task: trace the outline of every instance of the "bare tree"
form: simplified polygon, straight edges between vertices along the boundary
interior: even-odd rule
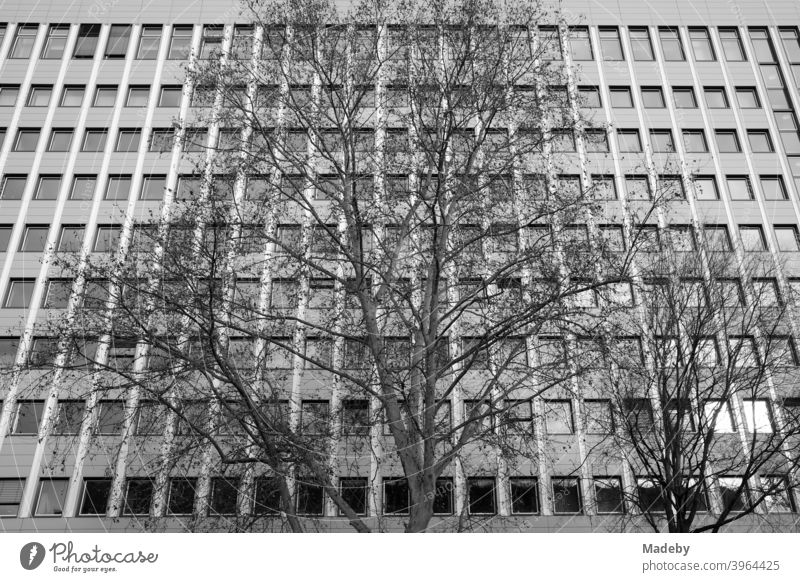
[[[538,454],[532,443],[532,401],[547,390],[569,382],[576,367],[564,366],[575,337],[595,334],[619,308],[608,288],[627,279],[632,251],[617,253],[595,225],[595,189],[568,151],[586,147],[586,124],[575,96],[566,90],[559,26],[538,26],[547,16],[535,1],[508,5],[490,0],[461,2],[364,2],[345,15],[326,2],[246,2],[251,25],[220,39],[212,29],[189,68],[195,114],[179,119],[174,153],[190,171],[169,187],[162,215],[123,231],[116,254],[106,259],[84,255],[76,263],[62,256],[61,267],[76,276],[72,307],[60,326],[62,368],[89,372],[92,405],[108,391],[127,400],[118,469],[135,457],[163,492],[173,474],[198,475],[189,485],[197,515],[215,511],[214,475],[228,476],[237,487],[220,488],[220,502],[249,517],[234,522],[243,529],[262,512],[280,512],[293,532],[309,527],[301,514],[306,504],[330,503],[360,532],[385,527],[378,508],[404,516],[406,531],[425,531],[441,501],[444,480],[487,471],[508,475]],[[149,414],[163,435],[159,451],[137,437],[145,412],[161,409],[163,416]],[[112,500],[123,504],[124,470],[116,472]],[[238,495],[269,478],[265,497]],[[162,492],[151,507],[156,518],[169,512]]]
[[[788,318],[789,308],[779,292],[773,262],[750,253],[732,252],[726,239],[706,230],[692,250],[676,231],[661,250],[642,262],[637,283],[638,310],[612,327],[605,349],[608,366],[596,376],[596,395],[611,403],[614,413],[604,405],[588,413],[588,422],[604,427],[609,436],[597,445],[595,453],[623,459],[630,471],[628,487],[611,486],[597,496],[605,511],[621,512],[626,505],[631,514],[624,521],[639,519],[656,531],[685,532],[720,531],[723,527],[745,517],[745,522],[767,513],[793,512],[798,422],[784,406],[784,384],[798,362]]]

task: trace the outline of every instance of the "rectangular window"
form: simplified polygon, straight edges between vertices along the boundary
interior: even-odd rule
[[[369,401],[365,399],[345,399],[342,404],[342,432],[346,435],[368,435],[370,431],[369,406]]]
[[[85,86],[81,85],[66,85],[64,88],[59,105],[61,107],[80,107],[84,98]]]
[[[53,430],[54,434],[71,435],[79,434],[86,409],[86,403],[82,400],[59,400],[57,411],[57,415]]]
[[[26,309],[30,307],[33,293],[35,286],[35,280],[31,279],[11,279],[3,307],[8,308]]]
[[[624,57],[618,27],[600,27],[599,32],[601,51],[603,59],[607,61],[623,61]]]
[[[111,25],[109,35],[104,55],[105,59],[122,59],[126,58],[132,29],[131,25]]]
[[[33,107],[46,107],[49,105],[52,94],[53,85],[32,85],[27,99],[26,106]]]
[[[774,152],[774,147],[768,130],[764,129],[765,130],[747,130],[748,141],[750,148],[753,153],[770,153]]]
[[[84,486],[79,513],[80,516],[99,515],[105,515],[107,511],[107,507],[111,491],[112,479],[96,478],[88,478],[84,480]]]
[[[761,226],[756,225],[754,226],[740,226],[739,230],[743,246],[745,251],[756,252],[766,250],[766,244]]]
[[[615,514],[624,512],[623,493],[621,479],[618,477],[594,477],[593,481],[594,487],[596,508],[597,514]]]
[[[37,128],[22,128],[18,130],[13,151],[18,152],[34,152],[38,144],[41,130]]]
[[[166,186],[166,175],[150,175],[144,177],[139,198],[141,200],[148,200],[152,201],[157,200],[162,200]]]
[[[323,498],[324,489],[320,486],[310,482],[308,478],[300,478],[297,487],[297,513],[301,515],[323,515],[324,507]]]
[[[727,61],[745,61],[746,59],[743,45],[737,28],[719,28],[720,41],[724,55]]]
[[[145,478],[133,478],[127,480],[127,484],[124,507],[122,511],[123,515],[145,515],[149,514],[154,490],[154,485],[152,480]]]
[[[707,107],[725,109],[729,108],[729,104],[726,93],[724,88],[720,87],[703,87]]]
[[[99,410],[95,427],[96,434],[105,435],[116,435],[121,434],[126,416],[124,401],[118,400],[101,400],[99,403]],[[109,356],[110,359],[115,356]]]
[[[58,59],[62,58],[66,45],[69,33],[69,25],[50,25],[43,47],[40,59]]]
[[[636,477],[637,497],[640,511],[648,514],[659,513],[665,513],[665,508],[664,499],[660,485],[655,478],[651,477]]]
[[[117,136],[115,151],[120,152],[133,152],[138,151],[141,135],[141,129],[120,129]]]
[[[99,38],[101,24],[81,24],[79,28],[75,47],[73,54],[73,59],[92,59],[95,54]]]
[[[723,476],[718,479],[719,494],[722,505],[722,511],[727,510],[731,512],[739,512],[744,511],[749,500],[746,480],[742,477],[728,476]]]
[[[19,95],[20,85],[0,85],[0,107],[14,107],[16,104]]]
[[[171,60],[184,60],[188,59],[191,52],[193,29],[193,25],[177,25],[172,27],[172,33],[167,58]]]
[[[174,515],[189,515],[193,513],[195,499],[196,483],[197,480],[193,478],[171,478],[169,488],[168,513]]]
[[[467,479],[468,493],[469,513],[473,515],[492,515],[496,514],[496,503],[495,478],[471,477]]]
[[[162,29],[162,25],[146,25],[142,27],[136,58],[146,60],[153,60],[157,58],[161,39]]]
[[[150,87],[147,85],[134,85],[129,86],[127,96],[126,95],[125,107],[146,107],[149,100]]]
[[[115,104],[117,93],[117,85],[100,85],[97,86],[92,104],[93,107],[113,107]]]
[[[552,482],[553,506],[553,513],[558,514],[578,514],[582,513],[582,507],[579,480],[577,478],[561,477],[553,477]]]
[[[40,424],[44,411],[44,401],[34,400],[21,400],[17,402],[17,412],[12,433],[16,435],[34,435],[38,434]]]
[[[132,178],[131,175],[110,175],[108,179],[107,185],[104,197],[105,200],[127,200],[129,196]]]
[[[219,25],[205,25],[203,28],[201,42],[199,58],[204,59],[218,58],[221,54],[222,50],[223,32],[223,27]]]
[[[602,129],[597,130],[586,130],[586,138],[585,143],[587,152],[594,153],[609,153],[609,146],[607,138],[606,131]]]
[[[744,399],[743,402],[745,426],[748,431],[762,433],[773,433],[773,420],[769,400],[765,399]]]
[[[689,37],[695,60],[699,62],[706,61],[715,61],[716,57],[712,46],[710,36],[707,28],[689,28]]]
[[[281,505],[280,490],[280,477],[275,477],[261,476],[256,479],[255,488],[255,496],[253,510],[254,515],[266,515],[279,513]]]
[[[61,175],[40,175],[37,184],[36,190],[34,194],[34,199],[39,200],[57,200],[61,185]]]
[[[792,513],[796,511],[789,487],[787,478],[781,475],[765,476],[761,478],[760,486],[761,492],[764,496],[761,506],[766,513]]]
[[[384,514],[402,515],[408,514],[410,505],[410,499],[407,479],[403,478],[383,478],[384,508]]]
[[[535,514],[539,514],[538,480],[534,477],[510,477],[509,483],[511,498],[511,512],[516,515]]]
[[[0,225],[0,252],[7,252],[12,231],[12,227],[9,225]]]
[[[677,28],[660,27],[659,34],[664,61],[685,61],[685,56],[679,32]]]
[[[673,87],[673,97],[676,108],[691,108],[689,109],[697,108],[697,102],[695,96],[694,89],[691,87]]]
[[[57,250],[60,252],[76,252],[80,251],[84,236],[85,228],[82,226],[65,226],[62,227]]]
[[[721,433],[731,433],[735,432],[735,426],[732,413],[730,406],[726,400],[706,400],[703,409],[705,419],[700,429],[704,429],[712,428],[714,432]]]
[[[38,32],[39,24],[22,24],[17,26],[10,50],[9,54],[9,58],[14,59],[26,59],[30,57]]]
[[[218,477],[212,479],[211,488],[211,493],[209,505],[209,510],[211,515],[235,515],[237,511],[238,492],[240,482],[238,478]]]
[[[782,252],[795,252],[800,251],[800,240],[798,237],[797,229],[794,225],[784,226],[776,226],[774,228],[775,237],[777,242],[778,250]]]
[[[165,85],[161,87],[159,96],[158,107],[179,107],[181,102],[182,94],[182,87],[178,85]]]
[[[105,147],[108,134],[108,129],[101,129],[87,128],[85,131],[81,149],[84,152],[102,152]]]
[[[0,517],[13,517],[17,515],[21,501],[25,482],[25,479],[19,478],[2,478],[0,481]]]
[[[643,104],[645,108],[665,108],[665,103],[663,93],[661,87],[642,87],[641,90]]]
[[[73,129],[69,128],[57,128],[52,130],[47,147],[47,152],[65,152],[69,151],[71,145],[73,134]]]
[[[633,108],[633,102],[630,87],[622,86],[614,86],[609,87],[611,106],[613,108]]]
[[[116,249],[121,233],[121,227],[117,226],[102,225],[97,227],[97,234],[93,250],[95,252],[111,252]]]
[[[35,225],[37,226],[27,225],[24,234],[19,250],[22,252],[41,252],[45,250],[49,230],[49,226],[45,225],[41,226]]]
[[[572,409],[572,402],[569,400],[544,400],[546,430],[548,434],[574,434],[574,427]]]
[[[689,153],[703,153],[708,152],[708,147],[703,129],[696,129],[694,130],[683,130],[683,140],[685,151]]]
[[[721,153],[738,153],[742,151],[736,130],[715,130],[715,134],[718,148]]]
[[[655,60],[653,49],[648,28],[646,27],[629,27],[629,33],[634,61],[651,61]]]
[[[731,200],[753,200],[754,196],[749,177],[745,176],[726,176],[726,183],[729,195]]]
[[[152,152],[163,153],[171,151],[174,142],[175,136],[174,130],[170,128],[166,129],[158,128],[154,128],[151,132],[150,138],[148,146],[148,151]]]
[[[599,87],[595,86],[580,86],[578,90],[581,107],[592,108],[601,108],[601,100]]]
[[[27,182],[27,175],[10,175],[8,174],[3,177],[2,188],[0,191],[0,199],[5,200],[21,200],[23,196],[25,187]]]
[[[39,484],[39,489],[34,514],[36,516],[58,516],[62,515],[69,481],[68,479],[42,479]]]
[[[569,29],[569,44],[573,61],[587,61],[594,60],[588,28],[584,27],[574,27]]]
[[[671,130],[667,129],[650,129],[650,140],[654,152],[661,153],[675,153],[675,147]]]
[[[736,87],[736,96],[739,107],[745,109],[758,109],[762,107],[758,95],[756,87]]]
[[[695,199],[704,201],[719,200],[719,194],[716,181],[714,176],[708,175],[710,176],[695,176],[692,181],[694,188]]]
[[[340,493],[343,499],[353,510],[357,515],[366,515],[368,503],[367,501],[368,487],[368,483],[366,478],[342,478],[340,481]]]
[[[638,129],[618,129],[617,134],[620,152],[642,152],[642,145]]]
[[[772,63],[776,62],[775,55],[767,28],[749,28],[749,34],[753,47],[756,61],[760,63]]]
[[[584,424],[587,434],[603,435],[612,434],[614,429],[614,421],[611,404],[610,400],[584,400]]]

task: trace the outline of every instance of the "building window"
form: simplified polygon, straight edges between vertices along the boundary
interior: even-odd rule
[[[639,504],[639,509],[643,512],[651,514],[654,513],[662,513],[666,511],[661,486],[655,478],[651,477],[636,477],[637,491],[637,496]]]
[[[774,152],[773,144],[768,130],[747,130],[747,135],[750,148],[753,153],[770,153]]]
[[[9,58],[14,59],[26,59],[30,57],[38,32],[38,24],[22,24],[17,26],[10,50],[9,54]]]
[[[27,99],[26,106],[33,107],[46,107],[49,105],[52,94],[53,85],[32,85]]]
[[[162,29],[162,25],[146,25],[142,27],[136,58],[146,60],[153,60],[157,58],[161,39]]]
[[[706,430],[711,427],[715,433],[731,433],[735,432],[735,427],[731,408],[726,400],[714,399],[704,401],[703,409],[705,418],[704,426],[700,428]]]
[[[182,87],[178,85],[166,85],[161,87],[159,96],[158,107],[179,107],[181,102],[182,94]]]
[[[624,57],[618,27],[599,27],[599,34],[601,49],[601,53],[604,60],[609,61],[623,61]]]
[[[101,24],[81,24],[79,28],[75,48],[73,54],[73,58],[78,59],[92,59],[95,54],[99,38]]]
[[[601,108],[601,100],[599,87],[595,86],[580,86],[578,89],[579,98],[580,102],[580,106],[587,108]]]
[[[384,507],[384,514],[401,515],[408,514],[410,505],[410,499],[407,479],[401,477],[397,478],[383,478]]]
[[[633,108],[633,101],[630,87],[622,86],[613,86],[609,88],[611,107],[614,108]]]
[[[473,515],[494,515],[496,512],[495,487],[495,478],[472,477],[467,479],[468,491],[469,513]]]
[[[166,129],[154,128],[151,132],[150,138],[148,146],[148,151],[152,152],[163,153],[171,151],[174,142],[175,136],[174,130],[170,128]]]
[[[724,88],[720,87],[704,87],[704,93],[707,107],[724,109],[729,108],[729,103]]]
[[[168,512],[173,515],[189,515],[193,513],[197,480],[193,478],[173,478],[170,480],[168,504]]]
[[[30,225],[26,226],[23,238],[20,247],[20,252],[41,252],[45,250],[49,228],[47,225],[41,226],[33,226]]]
[[[559,435],[570,434],[574,434],[574,428],[572,408],[572,402],[569,400],[545,400],[544,403],[546,432],[549,434]]]
[[[511,513],[516,515],[523,514],[539,514],[538,480],[534,477],[510,477],[509,484],[511,499]]]
[[[203,27],[199,59],[205,59],[218,58],[222,52],[223,33],[224,29],[221,25],[207,25]]]
[[[93,198],[96,186],[97,179],[97,175],[75,175],[70,193],[70,200],[90,200]]]
[[[79,513],[80,516],[99,515],[105,515],[107,511],[107,506],[110,495],[112,483],[112,479],[96,478],[88,478],[84,480],[84,488]]]
[[[734,130],[716,130],[715,132],[718,149],[722,153],[737,153],[741,152],[741,148],[736,131]]]
[[[35,286],[35,280],[29,279],[11,279],[3,307],[8,308],[25,309],[29,308],[31,304],[31,300]]]
[[[93,250],[95,252],[109,252],[114,251],[118,243],[121,232],[121,227],[117,226],[109,226],[105,225],[97,227],[97,234]]]
[[[128,88],[125,105],[127,107],[146,107],[148,103],[149,97],[150,87],[146,85],[135,85]]]
[[[689,153],[701,153],[708,152],[708,147],[703,129],[697,129],[695,130],[683,130],[683,140],[685,151]]]
[[[40,424],[44,411],[44,401],[34,400],[21,400],[17,402],[17,411],[12,434],[17,435],[34,435],[38,434]]]
[[[709,34],[708,29],[704,28],[689,28],[689,37],[693,52],[695,61],[715,61],[716,57],[712,46]]]
[[[132,29],[131,25],[111,25],[109,35],[104,55],[105,59],[122,59],[126,58]]]
[[[151,175],[144,177],[139,198],[141,200],[148,200],[152,201],[157,200],[162,200],[165,188],[166,188],[166,176],[162,175]]]
[[[52,130],[48,143],[47,150],[49,152],[68,152],[70,148],[73,135],[73,129],[69,128],[59,128]]]
[[[342,432],[346,435],[368,435],[370,431],[369,412],[369,402],[365,399],[345,399],[342,404]]]
[[[86,403],[82,400],[59,400],[58,403],[56,419],[53,430],[53,434],[68,435],[79,434],[86,410]],[[65,293],[59,291],[60,296],[66,295],[68,300],[72,284],[72,281],[68,281],[68,286]],[[66,281],[52,281],[49,283],[56,283],[61,284]]]
[[[63,309],[67,307],[70,299],[73,281],[70,279],[52,279],[47,281],[45,296],[43,302],[43,307],[47,309]]]
[[[82,226],[62,226],[62,227],[57,250],[60,252],[76,252],[80,251],[84,236],[85,228]]]
[[[598,130],[587,130],[585,136],[586,136],[585,143],[587,152],[594,153],[609,153],[609,146],[605,130],[600,129]]]
[[[128,175],[110,175],[108,179],[107,185],[104,197],[105,200],[126,200],[129,198],[132,176]]]
[[[39,487],[34,516],[58,516],[62,515],[69,481],[68,479],[41,479]]]
[[[719,199],[719,193],[717,187],[715,176],[695,176],[692,181],[694,187],[695,199],[698,200],[710,201]]]
[[[81,85],[66,85],[64,88],[59,105],[61,107],[80,107],[84,97],[85,87]]]
[[[667,129],[659,130],[661,129],[652,129],[650,132],[650,140],[654,152],[661,153],[675,153],[675,147],[671,130]]]
[[[594,487],[596,508],[597,514],[616,514],[624,512],[623,493],[621,479],[618,477],[594,477],[593,481]]]
[[[740,108],[747,108],[758,109],[762,107],[755,87],[737,87],[736,92],[737,102]]]
[[[102,152],[105,147],[108,134],[108,129],[99,129],[87,128],[85,131],[81,151],[86,152]]]
[[[138,150],[141,136],[141,129],[120,129],[117,136],[115,151],[120,152],[135,152]]]
[[[617,135],[619,144],[619,148],[621,152],[642,152],[642,145],[638,129],[621,129],[617,131]]]
[[[590,61],[594,59],[591,44],[588,28],[582,27],[574,27],[569,29],[569,42],[571,54],[574,61]]]
[[[665,103],[663,93],[661,87],[642,87],[641,90],[643,104],[645,108],[665,108]]]
[[[0,252],[7,252],[12,231],[12,227],[8,225],[0,225]]]
[[[367,511],[367,507],[368,483],[366,478],[342,478],[340,481],[340,494],[342,498],[353,510],[357,515],[366,515]]]
[[[27,175],[8,175],[8,174],[3,177],[2,188],[0,191],[0,199],[5,200],[21,200],[23,196],[27,180]]]
[[[124,505],[122,515],[147,515],[150,511],[154,488],[152,480],[145,478],[133,478],[127,480],[127,485]]]
[[[101,85],[96,88],[94,99],[92,103],[93,107],[113,107],[115,104],[117,93],[117,85]]]
[[[727,61],[745,61],[746,59],[744,48],[737,28],[719,28],[720,41],[724,55]]]
[[[121,434],[126,418],[125,405],[124,401],[118,400],[103,400],[99,402],[99,410],[95,427],[95,433],[102,435],[117,435]],[[116,354],[109,355],[109,364],[113,365]]]
[[[760,487],[764,495],[764,498],[761,505],[765,513],[788,513],[795,512],[795,508],[787,478],[781,475],[770,475],[761,478]]]
[[[34,199],[39,200],[57,200],[61,185],[61,175],[40,175],[34,195]]]
[[[237,507],[239,484],[239,479],[235,478],[218,477],[211,480],[211,493],[209,505],[209,510],[212,515],[235,515],[237,511]]]
[[[718,479],[719,494],[722,505],[722,511],[727,510],[731,512],[740,512],[745,510],[747,501],[745,501],[749,498],[746,481],[743,477],[727,476],[723,476]]]
[[[651,195],[649,181],[645,176],[631,175],[625,176],[626,192],[628,199],[633,200],[651,200]]]
[[[754,226],[740,226],[739,230],[743,246],[745,251],[756,252],[766,250],[766,245],[761,226],[756,225]]]
[[[301,477],[297,485],[297,513],[301,515],[323,515],[324,503],[323,488],[320,486]]]
[[[633,57],[634,61],[651,61],[655,60],[653,49],[648,28],[646,27],[629,27],[629,33]]]
[[[19,94],[20,85],[0,85],[0,107],[15,107]]]
[[[726,183],[729,195],[731,200],[753,200],[754,196],[749,177],[745,176],[726,176]]]
[[[614,421],[611,404],[610,400],[600,399],[602,400],[588,400],[584,401],[584,425],[587,434],[604,435],[612,434],[614,429]]]
[[[556,514],[578,514],[582,513],[582,507],[579,481],[577,478],[561,477],[554,477],[552,480],[553,512]]]
[[[0,481],[0,517],[12,517],[17,515],[21,501],[25,482],[25,479],[19,478],[2,478]]]
[[[191,51],[193,29],[193,25],[177,25],[172,27],[172,33],[167,58],[171,60],[177,60],[175,59],[185,60],[189,58]]]
[[[795,252],[800,251],[800,241],[798,238],[797,228],[793,225],[785,226],[776,226],[774,228],[775,237],[777,242],[778,250],[782,252]]]
[[[773,433],[773,421],[769,401],[765,399],[744,399],[743,402],[745,427],[748,431],[762,433]]]
[[[14,146],[14,152],[34,152],[38,144],[40,133],[40,129],[36,128],[24,128],[18,130]]]
[[[697,102],[695,96],[694,89],[691,87],[673,87],[673,97],[676,108],[697,108]]]
[[[677,28],[665,28],[663,27],[659,29],[659,36],[664,59],[666,61],[685,61],[685,56],[679,32]]]
[[[253,510],[254,515],[276,514],[279,513],[281,507],[280,486],[280,477],[275,477],[261,476],[256,479],[255,486],[255,496]]]
[[[767,28],[750,28],[749,31],[750,38],[755,52],[755,60],[759,63],[772,63],[776,62],[774,52]]]
[[[43,59],[58,59],[62,58],[66,45],[69,33],[69,25],[50,25],[44,44],[40,58]]]

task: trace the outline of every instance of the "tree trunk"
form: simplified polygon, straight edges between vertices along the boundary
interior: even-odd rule
[[[425,532],[433,515],[433,499],[414,504],[410,507],[409,514],[409,520],[405,529],[405,533],[418,533]]]

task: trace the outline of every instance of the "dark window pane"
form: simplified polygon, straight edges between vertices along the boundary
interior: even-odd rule
[[[534,478],[510,478],[510,486],[512,509],[512,514],[530,514],[539,513],[537,480]]]
[[[84,490],[79,515],[102,515],[106,513],[108,501],[112,483],[112,479],[86,479],[84,485]]]

